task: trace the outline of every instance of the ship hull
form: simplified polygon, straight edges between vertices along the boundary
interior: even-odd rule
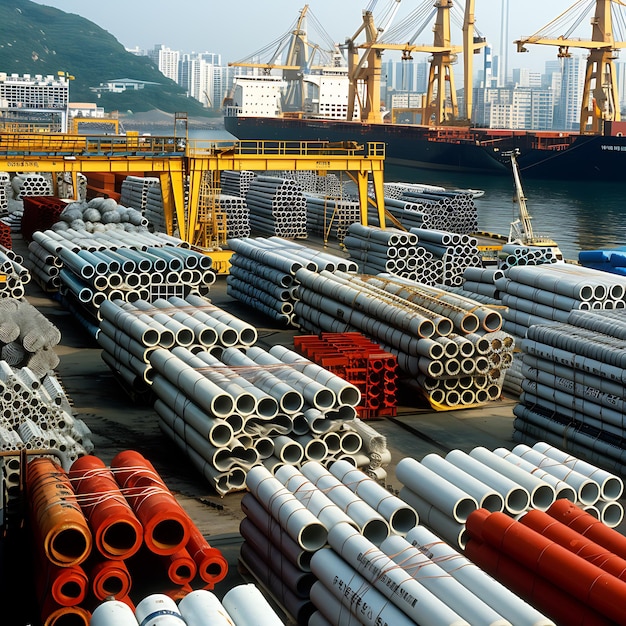
[[[413,125],[371,124],[323,120],[250,117],[224,117],[225,129],[240,140],[288,141],[381,142],[386,144],[386,163],[396,165],[479,174],[510,175],[510,160],[504,155],[510,150],[519,150],[518,162],[524,177],[549,179],[622,181],[626,170],[626,136],[588,136],[552,133],[543,135],[524,131],[492,131],[484,129],[431,128]]]

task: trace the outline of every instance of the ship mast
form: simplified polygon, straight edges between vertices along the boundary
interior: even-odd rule
[[[580,134],[602,134],[605,121],[617,121],[621,119],[614,61],[617,50],[626,47],[626,42],[619,42],[614,39],[611,8],[613,3],[626,6],[622,0],[596,0],[594,16],[591,21],[592,27],[592,35],[590,40],[571,39],[569,32],[556,37],[544,36],[550,28],[559,23],[564,16],[579,6],[580,2],[576,3],[557,18],[531,36],[515,40],[518,52],[527,52],[526,44],[550,45],[558,48],[557,57],[568,59],[571,55],[568,48],[573,47],[589,50],[586,67],[580,118]]]

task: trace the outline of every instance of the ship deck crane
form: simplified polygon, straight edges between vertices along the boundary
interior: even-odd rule
[[[582,98],[580,121],[580,134],[602,134],[604,121],[617,121],[621,120],[616,74],[614,60],[619,49],[626,47],[626,42],[615,41],[612,11],[613,5],[626,6],[622,0],[598,0],[587,2],[579,1],[531,36],[521,38],[515,41],[518,52],[527,52],[527,44],[547,45],[558,47],[558,58],[566,58],[570,56],[569,47],[589,49]],[[572,31],[591,10],[595,5],[595,13],[591,19],[592,29],[591,39],[584,40],[571,37]],[[569,27],[563,34],[555,35],[559,29]]]

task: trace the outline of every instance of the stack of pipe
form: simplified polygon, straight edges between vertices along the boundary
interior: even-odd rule
[[[10,175],[6,172],[0,172],[0,214],[4,214],[8,209],[8,201],[9,191],[11,187]]]
[[[447,191],[444,187],[420,183],[392,182],[385,182],[383,188],[385,197],[396,199],[400,199],[404,193],[412,191],[418,193],[434,193],[443,192]]]
[[[541,439],[566,446],[568,450],[621,473],[626,466],[624,420],[626,413],[626,393],[624,389],[626,358],[626,311],[618,310],[571,311],[563,324],[539,324],[531,326],[521,343],[524,380],[520,383],[523,391],[515,408],[514,437],[517,441],[528,443]]]
[[[621,276],[626,276],[626,246],[621,246],[610,249],[587,250],[579,252],[578,259],[580,264],[587,267],[611,273],[617,274]]]
[[[51,176],[37,173],[26,173],[18,173],[11,179],[11,185],[14,197],[20,200],[27,196],[48,196],[53,195]]]
[[[498,312],[441,290],[391,276],[357,276],[339,271],[314,273],[304,268],[296,272],[299,300],[294,304],[299,326],[313,333],[361,331],[398,358],[398,369],[404,377],[415,379],[421,390],[432,405],[439,408],[481,404],[500,397],[503,373],[512,361],[513,337],[500,331],[501,317]]]
[[[336,174],[332,173],[326,173],[326,175],[320,175],[316,172],[311,170],[299,171],[290,170],[272,173],[267,171],[267,175],[273,175],[294,180],[299,184],[304,193],[311,194],[318,194],[322,196],[338,199],[342,196],[342,184]]]
[[[244,198],[234,195],[220,194],[217,199],[220,210],[226,214],[227,238],[244,238],[250,236],[250,224],[249,211]]]
[[[250,186],[245,196],[247,206],[250,212],[250,224],[253,229],[260,232],[290,238],[306,238],[306,201],[300,187],[295,181],[283,178],[267,176],[257,176],[250,182]]]
[[[5,298],[20,299],[24,296],[25,290],[25,285],[30,281],[32,277],[31,273],[25,265],[23,257],[5,245],[0,244],[0,276],[4,274],[5,280],[0,282],[0,298]]]
[[[536,266],[518,266],[509,268],[506,272],[506,277],[496,279],[495,283],[500,292],[502,303],[508,308],[503,312],[505,330],[519,337],[524,337],[528,328],[535,324],[543,324],[551,322],[566,323],[570,312],[575,309],[611,309],[624,308],[626,304],[626,278],[577,265],[561,263]]]
[[[222,171],[220,178],[220,183],[222,192],[228,195],[245,198],[252,181],[257,175],[257,173],[253,171],[244,170],[242,171]]]
[[[484,296],[495,302],[500,300],[500,293],[496,284],[496,280],[505,278],[505,271],[495,268],[467,267],[463,270],[462,277],[462,287],[465,291]]]
[[[307,229],[311,232],[322,236],[326,241],[332,238],[340,243],[344,242],[349,226],[360,221],[360,207],[358,202],[337,198],[318,196],[306,194]]]
[[[167,232],[164,216],[162,192],[160,182],[157,184],[148,186],[143,214],[146,219],[155,231],[160,232]]]
[[[147,202],[148,189],[153,186],[158,186],[160,183],[159,178],[151,177],[126,176],[121,185],[121,189],[120,204],[124,206],[135,208],[143,213]]]
[[[427,284],[435,284],[440,281],[443,270],[443,263],[435,259],[434,255],[419,245],[418,238],[415,234],[393,228],[383,229],[371,226],[363,226],[358,223],[353,223],[348,228],[347,235],[344,240],[344,244],[352,259],[359,264],[360,272],[368,274],[378,274],[382,272],[387,272],[413,280],[417,280]]]
[[[599,522],[570,502],[558,500],[545,512],[533,510],[520,517],[519,522],[500,512],[491,512],[481,508],[470,514],[467,521],[468,541],[464,552],[470,559],[523,598],[560,624],[626,624],[626,608],[621,600],[626,592],[624,538],[613,530],[605,527],[592,538],[586,530],[584,535],[572,527],[574,518],[592,528]]]
[[[514,399],[518,400],[522,392],[522,383],[525,378],[523,371],[523,362],[521,353],[517,352],[518,353],[513,352],[513,360],[510,367],[505,372],[503,384],[503,392]]]
[[[412,228],[433,228],[434,221],[432,215],[424,212],[421,204],[409,201],[385,197],[384,202],[385,206],[385,210],[391,217],[399,222],[402,227],[408,230]],[[368,211],[368,223],[375,226],[380,226],[377,212],[371,206]]]
[[[138,624],[153,624],[151,617],[164,625],[175,623],[190,626],[203,626],[209,624],[213,626],[283,626],[284,621],[274,610],[267,600],[254,584],[248,583],[232,587],[220,601],[216,595],[207,589],[198,589],[188,592],[177,602],[166,594],[152,593],[142,598],[134,609],[125,602],[113,599],[107,599],[96,607],[91,615],[90,626],[138,626]]]
[[[564,261],[562,256],[557,247],[520,245],[509,243],[502,246],[501,255],[501,261],[499,267],[503,270],[516,266],[549,264]]]
[[[242,239],[229,240],[229,246],[234,252],[230,260],[231,266],[227,282],[227,290],[228,294],[286,326],[294,325],[293,314],[294,289],[296,285],[295,271],[305,265],[312,270],[317,271],[321,268],[331,270],[340,269],[351,271],[357,268],[356,264],[348,259],[311,249],[296,242],[277,237]]]

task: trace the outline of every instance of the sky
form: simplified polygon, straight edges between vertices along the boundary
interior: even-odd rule
[[[372,4],[370,0],[311,0],[307,2],[289,0],[34,0],[39,4],[43,4],[85,17],[110,33],[127,48],[152,49],[156,43],[183,52],[213,52],[221,54],[223,64],[244,59],[284,35],[295,22],[301,9],[307,4],[310,12],[333,41],[341,43],[355,34],[361,23],[362,10]],[[518,54],[512,40],[534,33],[573,4],[573,0],[509,0],[508,67],[529,67],[536,71],[542,71],[545,60],[556,59],[556,49],[544,46],[530,46],[530,53]],[[502,0],[475,0],[476,26],[492,45],[494,54],[499,52]],[[422,0],[401,0],[393,25],[421,5]],[[394,0],[379,0],[372,10],[376,19]],[[432,32],[427,28],[417,41],[421,43],[432,43]],[[583,21],[586,28],[585,37],[590,35],[589,19]],[[452,41],[460,44],[460,32]],[[390,53],[383,53],[383,60],[388,60]],[[313,30],[309,20],[309,33]],[[309,39],[317,40],[310,34]]]

